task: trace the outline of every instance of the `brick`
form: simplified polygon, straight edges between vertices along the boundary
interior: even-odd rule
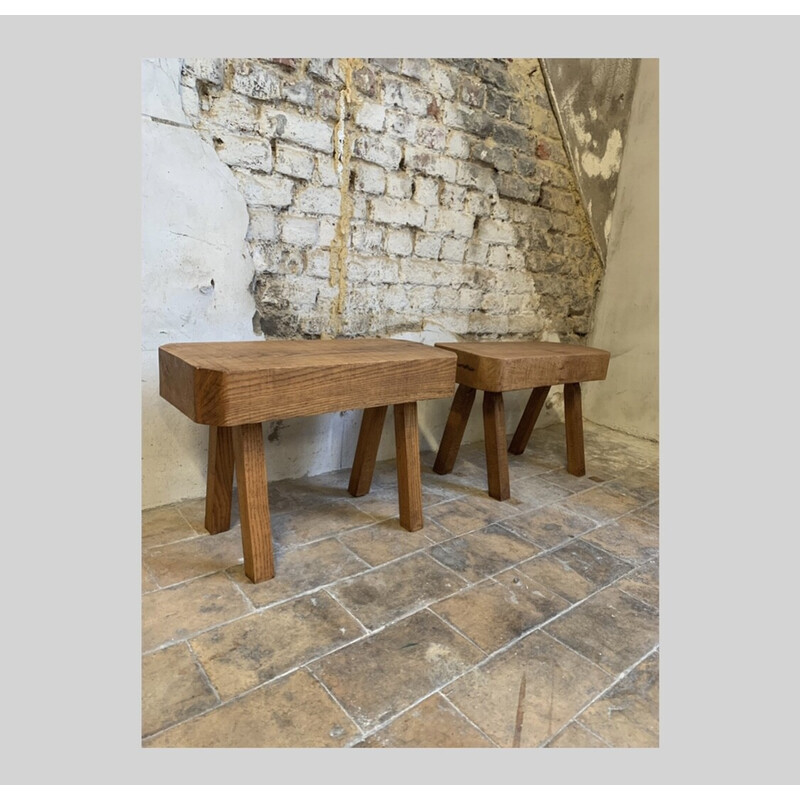
[[[383,234],[383,229],[378,226],[367,224],[354,224],[351,229],[351,240],[353,248],[357,251],[362,252],[376,252],[380,250],[382,246]]]
[[[384,124],[386,115],[386,111],[385,107],[377,103],[365,102],[357,110],[355,116],[356,125],[360,127],[375,131],[382,131]]]
[[[328,155],[317,155],[315,159],[316,163],[316,179],[324,186],[339,186],[339,177],[336,168],[336,163],[334,158]]]
[[[514,169],[514,156],[513,151],[507,148],[494,147],[483,142],[477,142],[472,147],[470,151],[470,158],[481,161],[491,165],[502,171],[509,172]]]
[[[527,131],[522,127],[509,122],[498,122],[493,126],[492,135],[497,143],[509,145],[515,148],[522,149],[526,148],[530,146],[530,137]]]
[[[319,151],[333,153],[333,126],[325,122],[289,111],[281,112],[264,105],[259,125],[265,135],[277,137]]]
[[[491,113],[501,117],[506,117],[510,109],[513,99],[510,95],[491,90],[487,92],[486,101],[486,110]]]
[[[281,94],[281,82],[279,76],[272,71],[252,62],[238,60],[234,62],[235,68],[232,84],[233,91],[260,100],[269,100],[279,98]]]
[[[339,190],[335,188],[320,188],[311,186],[298,192],[294,206],[295,209],[302,212],[312,214],[339,214],[341,203],[341,194]]]
[[[244,96],[226,93],[215,99],[208,111],[208,119],[225,128],[234,130],[240,133],[257,132],[259,125],[259,110],[257,105]]]
[[[440,96],[446,100],[451,100],[455,95],[455,90],[453,84],[453,78],[451,72],[447,69],[438,64],[433,64],[430,71],[430,75],[427,80],[427,84],[431,91]]]
[[[357,158],[375,163],[387,169],[394,170],[399,166],[402,156],[401,147],[385,137],[378,137],[365,134],[354,139],[352,146],[352,154]]]
[[[337,86],[343,83],[342,77],[338,69],[334,64],[334,59],[325,59],[313,58],[309,60],[307,70],[308,74],[317,79]]]
[[[398,266],[395,260],[380,257],[372,258],[360,256],[352,259],[348,266],[348,277],[353,281],[374,284],[395,284],[398,280]]]
[[[439,187],[439,183],[437,179],[428,177],[416,176],[413,182],[413,196],[416,202],[424,206],[431,206],[438,205]]]
[[[471,106],[482,107],[486,97],[486,88],[483,84],[476,80],[466,78],[461,81],[459,89],[459,97],[461,101]]]
[[[469,157],[470,151],[470,139],[464,134],[458,131],[449,131],[447,139],[446,150],[447,154],[455,158],[465,158]]]
[[[338,120],[339,116],[339,103],[340,95],[338,91],[327,87],[324,87],[317,90],[317,108],[320,115],[324,118],[332,120]]]
[[[413,237],[410,229],[400,229],[387,231],[385,248],[387,253],[391,255],[406,256],[412,254],[413,244]]]
[[[401,74],[419,80],[424,83],[429,81],[431,77],[431,68],[429,59],[413,58],[403,58],[401,68]]]
[[[315,163],[314,155],[304,150],[288,146],[282,143],[278,143],[276,147],[275,167],[275,171],[290,176],[308,180],[312,177],[314,169]]]
[[[421,232],[417,232],[415,239],[414,254],[422,258],[438,259],[442,244],[443,238],[443,234],[433,234]]]
[[[284,177],[256,174],[239,170],[234,170],[235,175],[240,184],[246,201],[249,205],[258,206],[271,206],[279,208],[287,207],[291,204],[294,185],[292,180]]]
[[[307,107],[313,107],[315,102],[315,93],[313,84],[309,81],[300,81],[300,82],[289,84],[285,84],[283,90],[283,98],[294,104]]]
[[[396,173],[389,173],[386,178],[386,194],[390,197],[400,199],[408,199],[412,197],[413,183],[411,175],[406,172],[398,172]]]
[[[469,213],[479,217],[490,216],[494,198],[496,200],[496,192],[488,194],[475,190],[471,190],[466,193],[466,198],[464,204],[464,210]]]
[[[413,169],[432,176],[439,176],[450,182],[455,180],[457,172],[458,162],[450,157],[435,154],[430,151],[406,145],[405,152],[405,165],[407,169]]]
[[[467,243],[465,239],[458,239],[446,238],[443,242],[439,258],[446,261],[463,262]]]
[[[487,194],[493,194],[497,192],[494,169],[472,163],[460,161],[457,165],[456,175],[454,181],[461,185],[476,188]]]
[[[404,81],[386,78],[383,83],[383,100],[386,105],[399,107],[417,116],[424,116],[427,112],[429,100],[428,95]]]
[[[369,61],[384,70],[394,73],[400,72],[402,64],[402,59],[390,59],[374,58]]]
[[[282,221],[281,228],[281,240],[288,244],[292,244],[300,246],[311,246],[317,243],[319,231],[319,221],[315,219],[296,217],[287,217]]]
[[[457,237],[467,238],[472,237],[475,218],[471,215],[452,210],[448,208],[439,208],[436,215],[436,220],[434,224],[434,230],[452,234]]]
[[[321,250],[312,250],[307,253],[305,274],[311,277],[325,279],[330,277],[330,271],[331,255],[329,251]]]
[[[430,149],[440,151],[444,150],[446,145],[446,138],[447,130],[445,126],[424,118],[418,125],[416,135],[416,143],[421,146]]]
[[[371,212],[370,216],[373,221],[397,225],[407,225],[413,227],[422,227],[425,219],[425,209],[417,203],[389,198],[375,198],[370,202]]]
[[[413,284],[421,284],[431,286],[442,286],[449,285],[452,279],[451,268],[436,261],[422,260],[411,258],[402,260],[400,267],[400,278],[404,283]]]
[[[498,176],[497,185],[498,192],[501,196],[518,199],[531,203],[536,201],[539,197],[540,187],[525,180],[525,179],[513,174],[502,174]]]
[[[218,58],[213,59],[187,59],[183,65],[183,71],[197,80],[217,86],[223,85],[224,71],[224,59]]]
[[[353,71],[353,84],[361,93],[369,97],[376,97],[378,86],[378,80],[374,69],[364,64]]]
[[[515,244],[516,236],[513,227],[510,223],[487,219],[483,219],[479,222],[478,229],[478,238],[489,243],[510,244]]]
[[[395,109],[387,109],[386,114],[386,131],[403,140],[410,142],[415,142],[418,120],[404,111]]]
[[[337,217],[329,217],[319,219],[319,232],[317,244],[321,247],[329,247],[333,241],[336,235],[337,225]]]
[[[221,132],[213,137],[212,141],[221,160],[231,166],[245,167],[258,170],[267,173],[272,171],[272,152],[268,142],[260,138],[246,137],[226,132]]]
[[[273,241],[277,239],[277,226],[275,213],[271,209],[263,208],[251,208],[249,212],[249,222],[246,236],[247,240],[252,240]]]
[[[365,162],[355,162],[354,166],[355,180],[355,186],[356,190],[372,194],[383,194],[386,189],[386,172],[378,165]]]
[[[486,242],[475,241],[473,240],[468,243],[467,249],[465,252],[465,261],[469,263],[480,264],[485,264],[487,259],[489,246]]]

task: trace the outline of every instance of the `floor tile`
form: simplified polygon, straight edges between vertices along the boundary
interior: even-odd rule
[[[496,577],[475,585],[449,598],[431,606],[432,610],[441,616],[484,650],[487,654],[494,652],[567,608],[568,603],[541,585],[528,579],[516,570],[512,569]]]
[[[581,540],[575,540],[559,548],[520,565],[518,569],[527,577],[537,581],[573,604],[632,570],[631,565]]]
[[[206,678],[196,663],[187,645],[182,643],[147,655],[142,658],[142,736],[150,735],[205,711],[219,702]]]
[[[610,683],[609,676],[595,665],[540,631],[535,631],[515,645],[469,672],[444,690],[443,694],[500,747],[540,747],[563,727],[589,702],[603,691]]]
[[[375,523],[375,519],[357,509],[347,501],[338,501],[308,508],[303,508],[275,515],[272,519],[272,532],[275,543],[284,548],[291,548],[320,539],[333,536],[345,531]]]
[[[304,748],[344,747],[355,741],[360,734],[356,726],[330,697],[323,687],[303,669],[250,693],[207,714],[195,718],[146,741],[145,747],[219,748],[278,747]]]
[[[622,476],[617,478],[610,484],[624,492],[637,498],[644,503],[649,503],[659,498],[659,476],[657,471],[648,469],[639,469],[625,472]]]
[[[636,517],[652,524],[658,526],[660,522],[660,515],[659,502],[657,501],[633,512],[632,516]]]
[[[627,514],[603,525],[587,533],[582,537],[582,541],[591,543],[631,563],[640,564],[650,560],[658,555],[659,535],[658,528],[636,516],[631,514]]]
[[[222,626],[191,640],[191,645],[199,661],[223,700],[229,699],[354,640],[363,634],[363,629],[325,591],[297,598]]]
[[[613,747],[659,747],[659,658],[657,652],[644,660],[626,676],[579,716],[579,722],[601,737]]]
[[[578,492],[593,488],[609,480],[610,476],[606,474],[601,474],[596,471],[588,470],[587,466],[588,473],[583,476],[574,476],[567,472],[565,468],[550,471],[540,475],[541,479],[557,486],[570,494],[574,494]]]
[[[141,571],[142,587],[142,594],[159,589],[158,585],[152,575],[148,571],[145,563],[142,563]]]
[[[357,723],[366,731],[384,722],[447,683],[483,658],[482,652],[426,609],[314,663],[311,668]]]
[[[458,591],[466,582],[424,553],[416,553],[348,580],[341,581],[329,589],[332,595],[368,629],[374,630],[427,605],[431,602]]]
[[[609,484],[603,484],[602,486],[573,495],[564,500],[562,504],[565,508],[591,518],[599,523],[606,522],[639,508],[644,504],[637,498],[632,496]]]
[[[143,546],[148,547],[158,546],[199,535],[197,533],[175,505],[170,505],[142,511],[142,532]]]
[[[425,534],[425,530],[410,532],[402,528],[398,520],[387,520],[370,526],[341,534],[338,539],[358,556],[371,566],[378,566],[429,546],[431,542]]]
[[[220,571],[243,562],[241,534],[240,528],[213,535],[207,533],[187,540],[148,549],[145,555],[145,564],[160,586],[165,587],[202,575]]]
[[[659,608],[659,559],[654,559],[633,571],[617,582],[616,587],[655,608]]]
[[[275,575],[273,579],[254,584],[246,577],[242,565],[228,571],[231,577],[257,608],[284,600],[355,574],[369,568],[368,564],[333,537],[289,550],[283,550],[275,554]]]
[[[503,570],[540,552],[540,548],[528,541],[515,535],[499,525],[495,524],[486,528],[448,540],[431,548],[429,552],[434,559],[455,572],[467,582],[472,583]]]
[[[196,532],[200,534],[207,535],[208,533],[205,527],[205,497],[178,502],[176,506],[180,513],[189,523]],[[238,497],[235,490],[232,495],[232,507],[231,522],[232,526],[239,523]]]
[[[558,504],[554,504],[505,519],[501,523],[503,527],[529,540],[543,549],[550,549],[560,545],[596,527],[597,523],[588,517],[570,510]]]
[[[602,590],[581,604],[547,625],[545,629],[548,633],[614,675],[620,674],[651,650],[658,642],[659,618],[656,610],[615,587],[610,587]]]
[[[552,748],[608,748],[607,744],[595,734],[583,727],[578,723],[572,722],[549,742],[545,747]]]
[[[380,487],[372,489],[368,494],[350,500],[351,504],[361,511],[368,514],[376,520],[393,519],[399,517],[399,500],[397,486],[391,487]],[[423,509],[452,498],[452,492],[441,492],[423,483],[421,495]]]
[[[180,641],[209,628],[247,614],[252,608],[225,574],[213,574],[170,588],[147,594],[142,597],[142,645],[144,653],[168,643]]]
[[[484,735],[439,694],[435,694],[400,716],[384,728],[364,740],[358,747],[367,747],[396,748],[400,747],[423,748],[431,747],[454,748],[494,747],[493,743]]]
[[[493,507],[485,508],[480,508],[469,499],[460,498],[441,503],[425,510],[425,517],[434,521],[452,535],[459,535],[486,527],[496,521],[496,511]]]
[[[528,508],[535,508],[558,502],[563,499],[570,496],[571,492],[549,481],[543,476],[535,476],[516,481],[511,487],[512,496],[523,502]]]

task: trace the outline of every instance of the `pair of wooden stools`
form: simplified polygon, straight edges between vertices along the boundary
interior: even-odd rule
[[[237,475],[245,574],[255,583],[274,577],[262,421],[364,408],[348,490],[353,497],[369,492],[387,408],[393,405],[397,461],[400,524],[410,532],[423,527],[416,402],[422,400],[453,396],[454,383],[458,384],[433,470],[443,475],[453,468],[477,389],[482,391],[489,495],[501,501],[510,497],[502,392],[532,388],[531,396],[508,450],[518,455],[524,451],[551,385],[564,385],[568,472],[578,476],[585,473],[580,382],[605,379],[609,360],[608,351],[573,345],[539,342],[439,343],[435,347],[399,340],[353,339],[331,340],[168,344],[159,349],[160,395],[197,423],[209,425],[209,438],[205,525],[210,534],[230,529],[234,469]]]

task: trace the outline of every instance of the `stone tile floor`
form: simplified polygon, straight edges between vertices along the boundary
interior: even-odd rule
[[[482,443],[463,446],[452,474],[442,477],[432,472],[433,453],[422,453],[425,528],[411,534],[398,525],[395,462],[378,463],[371,493],[358,499],[347,495],[348,470],[269,485],[277,577],[255,586],[243,575],[237,508],[232,530],[211,537],[203,528],[203,498],[143,511],[142,624],[142,742],[145,747],[292,747],[443,748],[482,747],[651,748],[659,745],[658,444],[585,423],[587,476],[578,478],[566,474],[563,424],[536,430],[525,455],[509,456],[512,498],[502,504],[487,496]]]

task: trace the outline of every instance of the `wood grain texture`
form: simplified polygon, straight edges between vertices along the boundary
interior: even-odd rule
[[[417,531],[423,527],[421,484],[421,471],[416,403],[411,402],[393,405],[396,444],[400,525],[409,531]]]
[[[545,386],[605,379],[610,358],[608,351],[576,345],[545,342],[514,341],[510,342],[478,342],[436,343],[437,348],[448,350],[457,354],[456,382],[494,393],[499,392]]]
[[[564,400],[567,458],[567,471],[571,474],[577,476],[585,475],[585,467],[584,444],[582,414],[581,387],[579,383],[564,384]]]
[[[261,423],[236,426],[232,432],[240,512],[245,575],[254,583],[270,579],[275,575],[267,487],[267,476]]]
[[[360,497],[369,492],[373,476],[376,459],[388,406],[381,406],[364,409],[352,468],[349,482],[348,491],[353,497]]]
[[[232,428],[209,426],[208,464],[205,509],[205,527],[209,533],[214,534],[229,530],[231,521],[231,515],[234,471],[234,457]]]
[[[484,435],[487,468],[488,491],[490,496],[498,500],[507,500],[510,496],[510,491],[505,429],[504,405],[502,392],[484,392],[483,403]]]
[[[534,428],[549,392],[550,386],[542,386],[533,389],[516,429],[508,449],[512,454],[519,455],[524,452],[528,444]]]
[[[438,474],[447,474],[452,471],[475,398],[476,389],[459,384],[454,397],[437,454],[433,469]]]
[[[407,402],[450,396],[454,390],[456,357],[452,353],[413,342],[384,339],[343,339],[169,344],[159,347],[160,395],[196,422],[209,425],[226,426]]]

